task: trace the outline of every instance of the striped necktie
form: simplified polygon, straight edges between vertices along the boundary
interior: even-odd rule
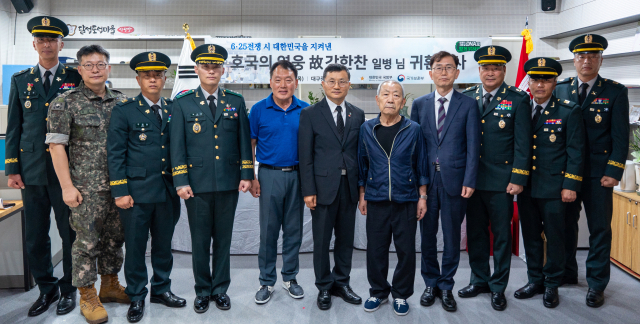
[[[444,96],[437,100],[441,103],[440,104],[438,111],[437,127],[438,133],[438,138],[441,139],[444,123],[446,116],[444,104],[447,100]]]

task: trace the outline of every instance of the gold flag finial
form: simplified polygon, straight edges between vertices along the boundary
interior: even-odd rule
[[[188,32],[189,28],[189,27],[188,23],[184,23],[182,26],[183,30],[186,32]]]

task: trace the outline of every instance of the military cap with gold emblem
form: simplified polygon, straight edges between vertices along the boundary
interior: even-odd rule
[[[49,16],[39,16],[30,19],[27,24],[27,27],[30,33],[35,37],[45,37],[54,38],[65,37],[69,34],[69,30],[66,24],[61,20],[57,18]]]
[[[191,58],[195,63],[200,64],[218,64],[222,65],[227,58],[228,54],[226,49],[220,45],[212,44],[204,44],[195,48],[192,53]]]
[[[482,47],[475,51],[474,55],[474,59],[478,62],[479,65],[506,65],[510,61],[512,57],[510,52],[505,48],[501,46],[490,45]]]
[[[170,67],[171,63],[170,58],[166,55],[162,53],[158,52],[143,52],[133,57],[130,62],[130,68],[135,71],[162,71],[166,70]]]
[[[571,41],[569,45],[569,49],[574,53],[603,52],[608,46],[608,41],[602,36],[595,34],[585,34],[577,37]]]
[[[543,79],[554,78],[561,74],[562,74],[562,65],[555,60],[551,58],[545,57],[537,57],[528,60],[524,65],[524,70],[531,78],[536,79]]]

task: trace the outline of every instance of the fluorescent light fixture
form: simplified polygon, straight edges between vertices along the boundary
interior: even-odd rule
[[[394,38],[435,38],[435,36],[431,35],[395,35]]]
[[[341,38],[341,36],[339,35],[328,35],[330,36],[324,35],[298,35],[298,38]]]

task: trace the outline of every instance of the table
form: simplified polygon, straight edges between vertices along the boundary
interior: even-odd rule
[[[23,267],[24,287],[25,291],[29,291],[31,288],[30,282],[31,274],[29,266],[28,257],[26,247],[26,243],[25,224],[26,220],[25,218],[23,202],[20,200],[4,200],[3,202],[6,204],[11,203],[15,203],[15,206],[7,209],[0,209],[0,222],[10,218],[15,215],[20,215],[21,219],[21,225],[22,249]]]

